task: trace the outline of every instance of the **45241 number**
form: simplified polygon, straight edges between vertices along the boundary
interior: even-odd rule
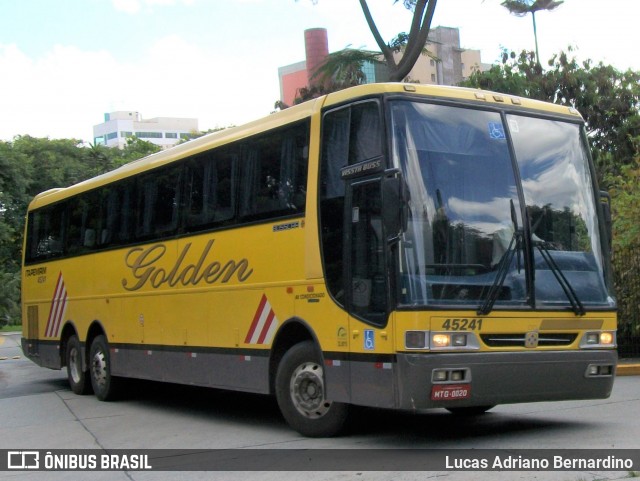
[[[473,319],[461,318],[459,319],[456,318],[452,319],[446,319],[442,325],[443,330],[461,331],[465,331],[472,330],[470,331],[478,330],[482,330],[482,319]]]

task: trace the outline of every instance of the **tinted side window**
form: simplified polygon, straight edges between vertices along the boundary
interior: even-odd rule
[[[39,209],[31,213],[29,216],[28,242],[26,255],[26,261],[38,261],[62,256],[64,244],[64,223],[65,211],[63,203]]]
[[[133,219],[136,218],[134,207],[133,182],[127,181],[105,187],[102,198],[102,227],[99,239],[99,245],[105,247],[125,244],[133,241]]]
[[[237,178],[236,172],[237,164],[237,155],[229,150],[222,150],[207,153],[190,162],[187,167],[185,187],[186,191],[185,220],[185,228],[190,231],[200,230],[218,225],[224,225],[233,220],[235,212],[235,197]]]
[[[97,247],[101,230],[100,195],[99,191],[91,191],[78,196],[68,203],[69,207],[69,223],[67,229],[66,253],[72,255],[92,250]]]
[[[161,237],[176,231],[178,224],[180,175],[182,170],[179,166],[152,172],[139,178],[137,185],[137,193],[136,212],[137,216],[136,229],[136,238],[141,239]]]
[[[242,145],[241,166],[242,185],[240,190],[239,211],[241,219],[246,220],[264,219],[303,213],[305,208],[308,153],[308,124],[304,123],[291,128],[248,140]]]
[[[382,156],[382,136],[380,130],[380,114],[378,104],[373,101],[354,105],[351,109],[350,128],[349,157],[349,165],[354,164]]]

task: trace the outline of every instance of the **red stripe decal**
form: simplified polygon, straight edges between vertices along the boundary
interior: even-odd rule
[[[61,293],[64,288],[64,284],[61,271],[60,271],[57,281],[56,285],[51,302],[50,312],[49,315],[45,331],[45,337],[53,337],[55,332],[55,325],[57,321],[57,316],[59,315],[60,301],[60,297]]]
[[[260,318],[263,310],[267,302],[267,297],[263,294],[258,308],[255,313],[254,318],[251,325],[244,342],[247,344],[251,342],[250,341],[258,324]]]
[[[258,344],[262,344],[264,341],[273,321],[275,314],[271,309],[261,332],[257,342]]]

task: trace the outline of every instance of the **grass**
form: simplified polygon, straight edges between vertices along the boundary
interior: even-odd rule
[[[22,330],[22,326],[20,325],[5,325],[7,326],[3,326],[0,328],[0,332],[19,332]]]

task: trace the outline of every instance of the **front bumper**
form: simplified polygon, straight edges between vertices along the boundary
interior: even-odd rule
[[[452,408],[456,407],[489,406],[500,404],[547,401],[609,398],[613,384],[618,354],[613,350],[511,352],[431,354],[397,353],[398,408],[415,410],[438,407]],[[432,387],[441,383],[433,382],[434,369],[449,369],[465,372],[465,379],[455,384],[469,390],[468,397],[461,399],[432,399]],[[588,374],[588,368],[593,365],[610,367],[610,371],[604,375]]]

